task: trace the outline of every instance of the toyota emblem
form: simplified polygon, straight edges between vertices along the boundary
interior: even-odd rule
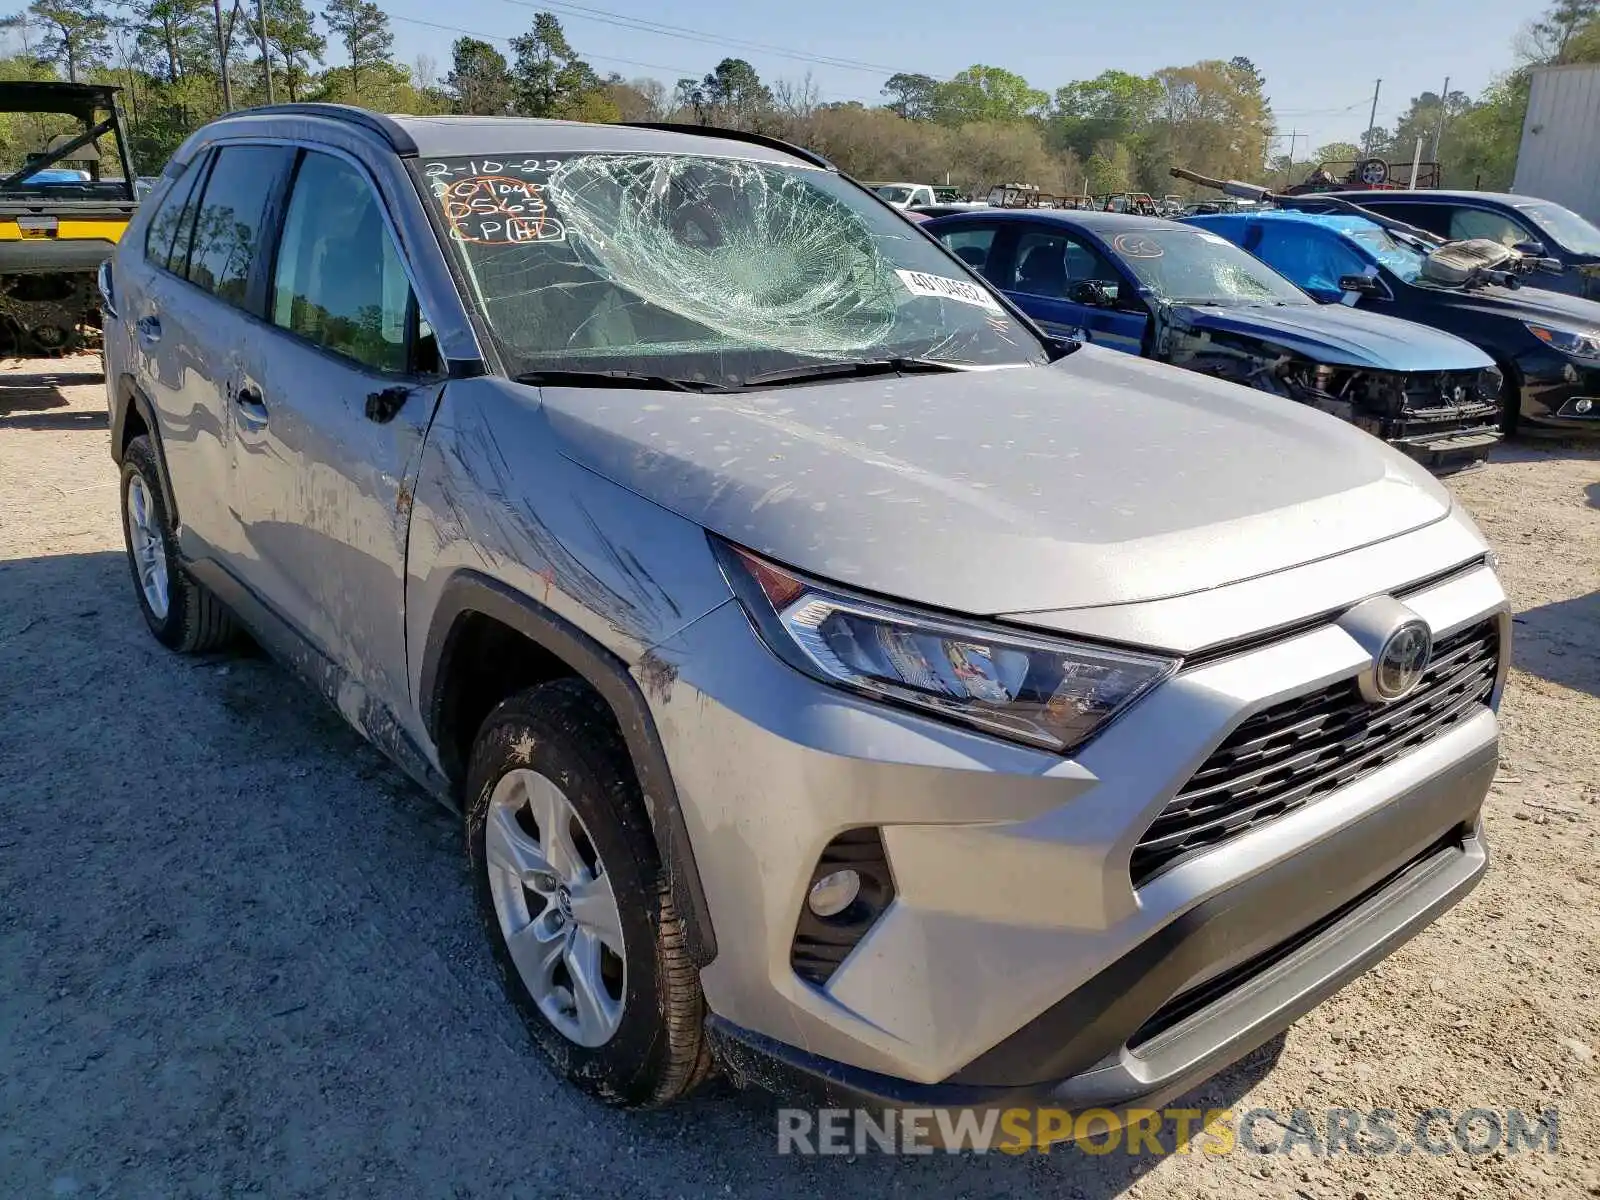
[[[1338,624],[1364,652],[1365,664],[1358,672],[1356,679],[1360,693],[1368,703],[1382,705],[1397,701],[1414,691],[1429,668],[1433,647],[1431,627],[1415,612],[1393,596],[1373,596],[1357,605],[1338,618]]]
[[[1385,701],[1395,701],[1403,698],[1413,690],[1426,672],[1432,654],[1432,637],[1428,626],[1420,620],[1411,620],[1402,624],[1389,635],[1375,658],[1372,682],[1377,695]]]

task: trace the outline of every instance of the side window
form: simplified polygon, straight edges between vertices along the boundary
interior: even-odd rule
[[[1340,237],[1315,229],[1296,228],[1293,222],[1263,222],[1260,242],[1253,250],[1254,254],[1304,289],[1323,298],[1339,294],[1338,281],[1344,275],[1368,273],[1368,265],[1358,252]]]
[[[1069,294],[1072,285],[1083,281],[1095,281],[1101,283],[1109,295],[1114,299],[1118,297],[1120,280],[1119,274],[1098,249],[1069,236],[1066,240],[1064,260]]]
[[[941,232],[937,235],[953,253],[976,271],[984,273],[997,231],[992,227],[966,227],[950,231]]]
[[[365,176],[341,158],[307,151],[296,174],[276,266],[271,307],[272,323],[328,350],[380,371],[399,372],[408,368],[407,346],[416,308],[402,260],[385,223],[379,199]],[[417,322],[418,358],[422,360],[432,341],[430,331]],[[419,368],[430,369],[433,363],[418,361]]]
[[[1454,209],[1451,215],[1449,236],[1454,239],[1487,238],[1509,247],[1520,243],[1540,240],[1530,231],[1513,219],[1498,212],[1469,208]]]
[[[1006,286],[1010,290],[1046,297],[1065,299],[1074,283],[1090,280],[1101,281],[1114,297],[1118,289],[1119,275],[1097,250],[1064,233],[1038,231],[1023,232],[1018,241],[1015,256],[1015,279]]]
[[[237,307],[246,307],[251,267],[263,233],[263,216],[273,183],[294,152],[288,147],[263,145],[225,146],[219,151],[208,180],[196,216],[192,248],[189,255],[187,279]]]
[[[1065,298],[1067,283],[1065,260],[1067,238],[1059,234],[1029,231],[1022,234],[1018,240],[1014,257],[1013,278],[1002,285],[1005,289],[1050,298]]]
[[[1384,204],[1365,204],[1381,215],[1445,237],[1453,236],[1450,231],[1452,216],[1457,210],[1443,204],[1403,202]]]
[[[147,228],[145,243],[145,258],[150,264],[183,274],[189,244],[187,231],[191,223],[194,206],[194,192],[205,172],[206,155],[200,154],[188,164],[167,192]]]

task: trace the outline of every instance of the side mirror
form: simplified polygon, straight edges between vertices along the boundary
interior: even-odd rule
[[[1535,258],[1542,258],[1546,256],[1547,250],[1543,243],[1535,240],[1515,244],[1511,248],[1516,252],[1525,256]]]
[[[1103,283],[1097,280],[1082,280],[1074,283],[1069,290],[1068,298],[1071,302],[1099,308],[1114,307],[1115,301]]]
[[[1373,296],[1381,294],[1381,288],[1379,282],[1373,277],[1366,275],[1346,275],[1339,278],[1339,287],[1341,292],[1350,293],[1366,296]]]

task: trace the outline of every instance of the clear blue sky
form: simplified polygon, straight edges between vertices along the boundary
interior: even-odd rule
[[[454,32],[416,23],[431,22],[504,38],[525,31],[539,7],[556,12],[576,49],[602,71],[655,76],[670,85],[681,75],[703,75],[725,54],[749,59],[765,79],[802,77],[809,68],[825,99],[879,102],[882,82],[894,69],[946,77],[976,62],[1015,70],[1044,91],[1113,67],[1141,73],[1204,59],[1247,55],[1262,69],[1283,134],[1297,126],[1313,146],[1336,140],[1356,140],[1365,127],[1375,78],[1383,78],[1378,123],[1391,125],[1413,95],[1451,79],[1451,87],[1476,95],[1512,61],[1511,42],[1519,29],[1548,5],[1544,0],[1113,0],[1067,5],[1044,0],[1018,0],[996,5],[964,0],[712,0],[666,5],[636,0],[575,0],[575,5],[518,0],[380,0],[394,19],[396,57],[405,63],[426,54],[447,72]],[[694,33],[693,39],[610,24],[577,11],[582,7]],[[800,59],[846,59],[866,69]],[[796,58],[751,46],[752,42],[786,50]]]

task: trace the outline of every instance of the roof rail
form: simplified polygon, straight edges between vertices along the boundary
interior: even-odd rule
[[[1300,211],[1314,214],[1323,213],[1359,216],[1391,232],[1398,232],[1433,243],[1441,244],[1446,240],[1433,232],[1377,212],[1343,197],[1320,193],[1311,193],[1302,195],[1274,195],[1272,199],[1277,207],[1290,211]]]
[[[225,116],[271,115],[317,117],[336,120],[363,128],[382,137],[396,153],[403,157],[416,157],[420,151],[409,133],[392,118],[356,106],[317,102],[298,102],[257,106],[236,110]]]
[[[824,157],[803,147],[762,134],[722,127],[670,122],[619,122],[623,126],[730,140],[756,145],[790,154],[818,167],[837,172],[837,167]]]

